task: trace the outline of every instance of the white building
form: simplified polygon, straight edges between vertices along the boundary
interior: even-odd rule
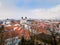
[[[20,21],[20,23],[25,29],[29,29],[30,28],[29,24],[32,23],[27,20],[30,20],[26,18],[28,17],[23,18],[23,16]]]
[[[3,21],[3,25],[7,25],[11,24],[11,21],[8,19],[7,19]]]

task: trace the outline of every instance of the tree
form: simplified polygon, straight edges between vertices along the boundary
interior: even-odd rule
[[[47,33],[46,34],[35,36],[38,38],[36,39],[41,39],[44,43],[48,43],[52,45],[58,45],[59,41],[60,43],[59,38],[60,40],[59,34],[60,34],[58,30],[57,31],[57,27],[56,24],[48,22],[51,24],[49,24],[50,26],[45,28],[46,31],[47,29]],[[40,30],[42,29],[40,28],[38,29],[37,27],[37,30],[41,29]],[[58,40],[57,38],[58,36]]]
[[[20,41],[18,45],[25,45],[26,39],[25,41],[24,36],[22,36],[21,41],[21,43]]]
[[[51,35],[52,44],[50,45],[58,45],[59,40],[58,42],[57,39],[58,41],[60,37],[59,36],[60,32],[55,28],[57,28],[56,24],[52,23],[50,23],[50,27],[48,29],[50,30],[47,30],[51,33],[48,35]],[[59,37],[58,39],[56,38]]]
[[[3,45],[4,45],[3,40],[4,42],[3,38],[4,26],[5,25],[1,25],[0,28],[0,40],[1,40],[0,44]]]

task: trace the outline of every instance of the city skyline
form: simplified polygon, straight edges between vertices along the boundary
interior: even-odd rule
[[[0,19],[12,18],[17,19],[18,19],[23,16],[23,17],[27,17],[41,19],[51,19],[49,18],[53,19],[57,18],[55,19],[59,18],[58,19],[60,18],[59,14],[60,16],[60,0],[0,0]]]

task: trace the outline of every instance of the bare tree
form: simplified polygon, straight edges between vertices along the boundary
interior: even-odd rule
[[[3,40],[4,42],[3,38],[4,26],[5,25],[1,25],[0,28],[0,37],[1,41],[0,44],[3,45],[4,45]]]
[[[58,42],[60,41],[58,41],[60,37],[59,36],[60,32],[59,34],[59,30],[55,29],[57,28],[56,24],[52,23],[50,23],[50,26],[48,31],[50,32],[49,35],[51,35],[52,45],[58,45]],[[58,36],[58,40],[57,38]]]

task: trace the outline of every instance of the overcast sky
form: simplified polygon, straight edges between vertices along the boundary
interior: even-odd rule
[[[60,18],[60,0],[0,0],[0,19],[1,19],[11,18],[18,19],[23,16],[24,17],[26,16],[30,18],[45,19],[51,19]]]

